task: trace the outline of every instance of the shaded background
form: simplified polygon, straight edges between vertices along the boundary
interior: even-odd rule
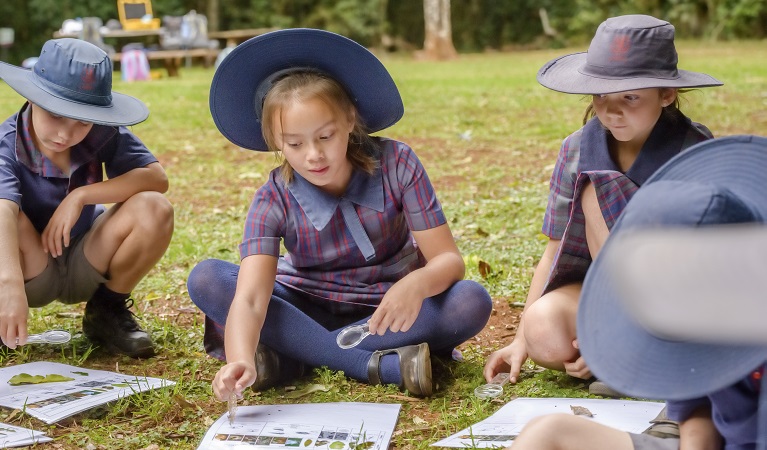
[[[767,2],[759,0],[452,0],[451,5],[453,40],[456,49],[461,53],[526,48],[553,48],[587,42],[600,22],[609,16],[638,13],[648,14],[668,20],[677,27],[677,37],[718,40],[739,39],[762,39],[767,37]],[[409,51],[422,48],[424,40],[423,4],[418,0],[153,0],[154,17],[161,18],[165,15],[182,15],[191,10],[207,15],[210,30],[270,27],[311,27],[325,29],[343,34],[366,46],[380,48],[390,51]],[[65,19],[95,16],[105,21],[118,18],[117,2],[113,0],[2,0],[0,4],[0,27],[14,28],[16,41],[0,55],[3,60],[17,65],[26,57],[37,56],[44,41],[50,39]],[[540,9],[544,8],[551,26],[550,33],[545,33]]]

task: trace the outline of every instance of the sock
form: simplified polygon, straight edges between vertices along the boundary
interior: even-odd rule
[[[381,380],[383,384],[389,384],[402,385],[402,377],[400,371],[399,358],[396,353],[393,353],[382,356],[379,362],[379,371]]]
[[[99,303],[104,304],[119,303],[123,303],[130,297],[130,293],[118,293],[111,290],[107,288],[105,284],[100,284],[99,286],[92,296],[90,300]]]

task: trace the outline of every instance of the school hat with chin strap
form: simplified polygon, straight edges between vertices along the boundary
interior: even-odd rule
[[[136,98],[112,91],[112,80],[113,68],[111,60],[105,52],[94,45],[79,39],[64,38],[46,41],[37,61],[31,70],[0,62],[0,77],[12,88],[30,102],[53,114],[81,121],[104,125],[118,126],[134,125],[147,119],[149,112],[145,104]]]
[[[335,80],[344,87],[369,132],[380,131],[396,123],[404,113],[403,103],[395,83],[383,64],[368,50],[351,39],[331,32],[315,29],[298,28],[273,31],[250,39],[239,45],[221,62],[212,80],[209,103],[212,116],[220,132],[233,143],[243,148],[260,151],[268,151],[267,145],[262,134],[261,115],[264,97],[274,82],[292,71],[309,71],[321,73]]]
[[[691,147],[670,160],[648,179],[633,197],[614,226],[607,241],[587,273],[580,298],[577,319],[578,341],[581,353],[593,374],[615,390],[631,396],[668,400],[685,400],[701,397],[730,386],[745,378],[767,362],[767,345],[755,343],[719,343],[672,339],[667,336],[655,334],[638,322],[626,300],[627,294],[615,273],[614,266],[622,264],[626,256],[613,252],[622,238],[642,231],[663,229],[678,230],[716,226],[763,225],[767,217],[767,184],[763,181],[767,169],[767,138],[754,136],[732,136],[706,141]],[[759,406],[760,442],[767,440],[767,381],[763,381]],[[689,272],[696,273],[693,265],[674,269],[689,278]],[[727,298],[722,298],[722,308],[727,309]]]
[[[670,23],[647,15],[626,15],[608,19],[600,24],[587,51],[563,56],[552,60],[543,65],[537,74],[537,80],[542,85],[558,92],[589,95],[604,94],[649,88],[686,88],[719,86],[724,84],[707,74],[677,69],[678,57],[674,43],[675,28]]]

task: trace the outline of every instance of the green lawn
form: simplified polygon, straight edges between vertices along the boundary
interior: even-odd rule
[[[249,201],[275,163],[274,156],[235,148],[218,133],[209,115],[207,97],[213,69],[182,69],[180,78],[126,84],[115,74],[115,90],[142,98],[152,110],[149,120],[132,129],[155,152],[167,171],[172,185],[168,194],[176,210],[176,232],[166,256],[134,292],[137,313],[152,334],[161,354],[146,362],[108,355],[78,336],[64,349],[33,347],[0,355],[2,366],[44,360],[175,380],[175,387],[130,397],[104,409],[51,426],[12,411],[0,410],[0,421],[47,431],[62,448],[145,448],[154,442],[161,448],[196,448],[206,430],[226,407],[212,399],[209,383],[221,363],[206,357],[202,347],[201,315],[195,311],[185,289],[186,276],[195,263],[208,256],[237,261],[236,251]],[[579,127],[587,98],[552,92],[536,84],[535,73],[544,62],[565,52],[561,50],[464,55],[452,62],[419,62],[404,56],[381,56],[401,90],[406,110],[405,118],[382,134],[405,141],[413,147],[429,171],[467,264],[469,277],[483,283],[497,302],[523,302],[534,266],[546,242],[539,232],[548,190],[548,181],[562,138]],[[403,405],[393,442],[394,448],[428,448],[431,443],[492,414],[513,396],[586,396],[583,383],[554,372],[529,369],[520,385],[507,389],[500,401],[480,401],[470,393],[482,381],[481,370],[486,355],[497,347],[496,341],[478,341],[464,345],[465,362],[434,365],[439,388],[430,400],[404,399],[395,387],[367,386],[322,368],[295,385],[299,389],[315,382],[330,389],[291,399],[282,388],[257,394],[248,391],[243,404],[348,401],[400,401]],[[726,86],[689,92],[684,96],[683,109],[693,120],[706,124],[717,136],[748,133],[765,134],[767,126],[767,46],[764,42],[721,43],[683,42],[679,44],[680,68],[706,72],[723,81]],[[54,305],[30,312],[30,327],[33,332],[57,326],[79,333],[81,306]],[[0,89],[0,116],[7,117],[19,108],[22,99],[6,86]],[[479,261],[491,267],[480,276]]]

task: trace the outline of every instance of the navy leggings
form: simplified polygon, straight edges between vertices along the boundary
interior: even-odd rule
[[[427,342],[433,355],[450,355],[453,348],[477,334],[486,324],[492,309],[492,302],[488,293],[481,285],[473,281],[463,280],[456,283],[443,293],[425,300],[414,324],[407,332],[387,332],[382,336],[372,335],[364,339],[356,348],[342,349],[337,346],[336,337],[341,328],[351,323],[365,323],[374,312],[340,316],[329,312],[306,299],[306,294],[275,282],[264,325],[260,337],[260,342],[281,354],[312,367],[325,367],[342,371],[348,376],[361,381],[368,381],[367,366],[374,350],[390,349]],[[187,284],[190,298],[211,320],[224,327],[234,294],[240,266],[226,261],[210,259],[200,262],[190,273]],[[384,383],[401,384],[401,378],[397,354],[390,354],[381,358],[380,372]]]

